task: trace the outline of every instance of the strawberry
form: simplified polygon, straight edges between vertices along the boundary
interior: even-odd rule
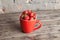
[[[25,20],[35,20],[36,18],[36,13],[31,11],[32,10],[25,10],[27,11],[23,11],[22,14],[21,18]]]
[[[31,13],[29,14],[31,18],[32,17],[34,16],[34,13]]]
[[[24,15],[21,15],[21,19],[24,19]]]
[[[29,20],[29,16],[25,15],[27,16],[24,16],[24,20]]]
[[[28,14],[28,11],[27,10],[22,12],[24,14],[22,15],[27,14]]]
[[[30,20],[34,20],[33,16],[32,18],[31,16]]]
[[[33,17],[36,18],[36,14],[35,12]]]

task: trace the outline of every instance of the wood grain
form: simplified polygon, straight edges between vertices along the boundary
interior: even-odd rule
[[[27,34],[23,33],[21,30],[19,21],[19,17],[20,13],[13,13],[7,14],[9,13],[5,14],[0,14],[0,40],[59,40],[60,38],[60,10],[54,10],[50,11],[52,10],[48,11],[49,10],[45,11],[41,10],[43,11],[36,11],[37,13],[37,19],[39,19],[43,24],[43,26],[39,29],[31,33]]]

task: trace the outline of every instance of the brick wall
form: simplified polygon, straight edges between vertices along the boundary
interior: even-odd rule
[[[33,0],[29,3],[26,2],[26,0],[1,0],[2,6],[3,7],[5,8],[5,12],[17,12],[27,9],[37,10],[35,9],[43,10],[56,9],[60,9],[60,4],[59,0]]]

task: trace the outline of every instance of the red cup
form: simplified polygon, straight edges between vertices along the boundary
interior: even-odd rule
[[[24,20],[20,19],[20,22],[22,30],[24,33],[29,33],[35,30],[40,28],[42,25],[41,21],[37,20]],[[39,23],[39,26],[37,27],[34,26],[38,23]]]

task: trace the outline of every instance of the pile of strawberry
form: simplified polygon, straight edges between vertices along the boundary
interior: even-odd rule
[[[31,10],[27,10],[23,11],[20,18],[24,20],[35,20],[36,18],[36,13]]]

